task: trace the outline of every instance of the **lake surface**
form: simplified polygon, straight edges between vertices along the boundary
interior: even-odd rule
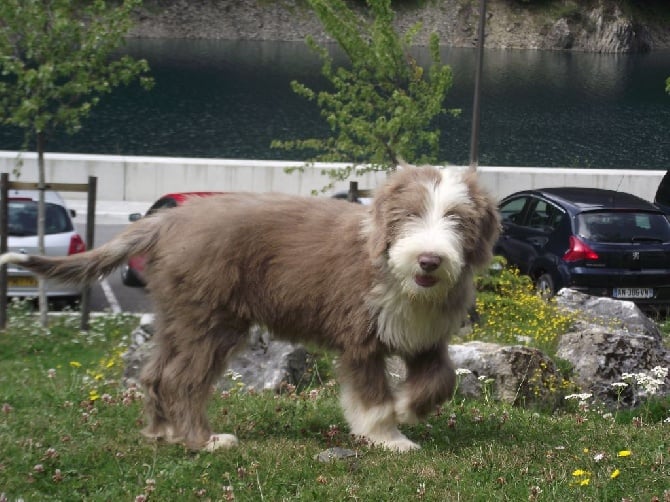
[[[290,80],[297,80],[317,89],[326,85],[320,74],[321,62],[303,43],[252,42],[146,39],[129,41],[128,53],[148,60],[157,85],[149,92],[134,86],[117,90],[96,108],[77,135],[52,137],[47,145],[48,151],[137,155],[302,160],[299,153],[270,149],[271,140],[327,136],[329,131],[316,106],[291,92]],[[670,52],[639,55],[609,55],[511,50],[486,50],[484,62],[480,149],[480,165],[663,169],[670,168],[670,96],[664,92],[665,80],[670,74]],[[441,161],[462,164],[468,163],[474,71],[476,51],[472,49],[443,48],[443,62],[451,65],[455,80],[444,106],[463,110],[460,116],[442,118]],[[0,149],[12,150],[21,148],[21,132],[6,128],[0,130]],[[417,48],[416,57],[426,63],[426,52]]]

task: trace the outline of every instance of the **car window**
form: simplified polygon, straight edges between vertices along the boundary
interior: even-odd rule
[[[662,242],[670,242],[670,224],[664,215],[656,213],[638,212],[609,212],[599,211],[597,212],[588,212],[579,214],[577,218],[577,231],[580,236],[590,240],[600,242],[625,243],[645,241]]]
[[[8,235],[15,236],[28,236],[37,234],[37,202],[33,201],[15,201],[10,200],[8,203]],[[65,208],[56,204],[50,203],[45,203],[45,234],[55,234],[73,231],[72,223]]]
[[[153,204],[149,209],[146,214],[149,215],[161,209],[168,208],[173,208],[178,205],[176,201],[171,197],[166,197],[160,199]]]
[[[519,225],[523,223],[523,210],[528,200],[528,197],[518,197],[505,202],[500,206],[499,210],[503,222],[510,222]]]
[[[530,211],[528,222],[528,226],[539,229],[551,231],[557,227],[563,217],[564,211],[553,205],[553,204],[543,199],[536,199]]]

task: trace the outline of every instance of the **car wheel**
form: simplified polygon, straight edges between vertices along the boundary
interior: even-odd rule
[[[555,292],[554,282],[550,274],[546,273],[540,275],[536,281],[536,288],[538,292],[543,299],[547,300],[553,297]]]
[[[132,287],[143,287],[145,286],[144,282],[140,279],[130,267],[126,266],[122,269],[121,275],[122,283],[127,286]]]

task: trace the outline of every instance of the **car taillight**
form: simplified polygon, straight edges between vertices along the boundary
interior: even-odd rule
[[[74,234],[71,238],[69,247],[68,251],[68,255],[80,253],[86,251],[86,246],[79,234]]]
[[[598,254],[594,251],[585,243],[575,236],[570,236],[569,239],[570,246],[562,258],[564,262],[572,262],[586,260],[598,260],[599,258]]]

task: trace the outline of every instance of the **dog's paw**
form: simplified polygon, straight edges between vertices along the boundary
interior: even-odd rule
[[[236,436],[231,434],[212,434],[210,438],[203,448],[203,452],[204,451],[212,452],[219,449],[229,449],[238,445],[238,440]]]
[[[405,437],[396,439],[382,442],[379,445],[383,448],[390,451],[401,452],[399,453],[421,449],[420,445],[412,441]]]

